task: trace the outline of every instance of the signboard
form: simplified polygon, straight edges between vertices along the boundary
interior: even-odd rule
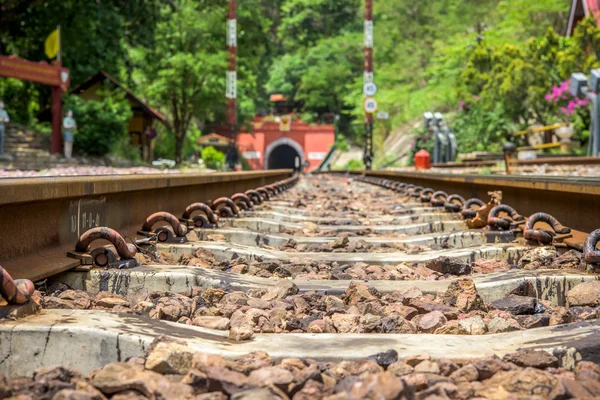
[[[260,159],[261,153],[258,151],[247,151],[242,153],[243,158],[248,159],[246,160],[253,159]]]
[[[0,56],[0,77],[10,77],[26,81],[30,81],[60,88],[63,92],[67,90],[70,82],[69,69],[58,66],[49,64],[45,62],[34,62],[21,59],[15,56]]]
[[[378,112],[377,115],[377,119],[384,120],[390,119],[389,118],[389,113],[387,112]]]
[[[366,97],[364,100],[363,104],[363,108],[365,112],[371,114],[377,111],[378,105],[377,101],[374,98],[370,97]]]
[[[287,115],[280,117],[280,131],[282,131],[286,132],[291,130],[291,117]]]
[[[376,84],[373,82],[366,82],[363,86],[363,92],[365,96],[369,97],[374,96],[377,92],[378,89]]]
[[[308,158],[311,160],[324,160],[327,155],[327,153],[325,152],[309,152],[308,154]]]

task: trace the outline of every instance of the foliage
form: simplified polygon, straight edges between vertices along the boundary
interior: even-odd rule
[[[122,138],[127,136],[127,126],[128,122],[132,116],[130,106],[123,96],[116,94],[105,93],[103,97],[100,101],[86,101],[76,95],[72,95],[65,98],[65,107],[73,111],[73,116],[77,124],[77,128],[74,139],[74,148],[84,153],[92,155],[103,155],[111,151],[113,148]]]
[[[141,163],[142,161],[140,150],[137,146],[133,145],[130,140],[129,135],[123,135],[118,137],[112,148],[111,154],[120,158],[124,159],[129,160],[137,164]]]
[[[210,145],[202,150],[201,155],[203,162],[206,167],[211,169],[220,170],[223,168],[225,160],[225,155]]]
[[[363,160],[354,159],[352,159],[348,161],[344,168],[346,170],[359,170],[364,169],[364,165],[362,161]]]
[[[349,143],[345,137],[341,135],[337,135],[335,142],[336,151],[337,150],[344,152],[348,151],[350,147],[349,148]]]

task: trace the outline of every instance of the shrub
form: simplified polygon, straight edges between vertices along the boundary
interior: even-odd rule
[[[207,168],[219,170],[223,167],[225,160],[225,155],[210,145],[202,150],[201,155],[204,164]]]
[[[74,147],[85,154],[94,155],[104,155],[112,150],[119,140],[126,136],[128,123],[132,116],[130,105],[123,95],[106,93],[101,96],[101,101],[86,101],[78,96],[72,95],[65,98],[65,110],[71,109],[73,112],[73,116],[77,124],[77,128],[74,139]]]
[[[348,162],[344,169],[347,170],[359,170],[364,169],[364,165],[362,161],[357,159],[353,159],[349,161]]]

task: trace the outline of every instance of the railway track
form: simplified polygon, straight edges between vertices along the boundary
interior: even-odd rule
[[[595,267],[600,258],[595,246],[600,234],[575,230],[558,215],[522,211],[526,198],[513,205],[497,194],[479,193],[479,201],[440,190],[434,177],[425,188],[410,182],[421,177],[384,174],[295,176],[283,171],[262,175],[203,178],[204,189],[197,180],[172,187],[173,181],[153,188],[151,180],[135,183],[120,182],[113,189],[88,188],[86,202],[98,194],[116,196],[105,202],[103,226],[81,231],[76,243],[69,236],[48,251],[50,264],[23,270],[25,246],[14,252],[16,260],[5,270],[3,296],[13,304],[0,308],[0,370],[9,380],[0,380],[0,393],[30,395],[36,398],[141,398],[255,399],[370,398],[374,399],[477,398],[577,398],[600,395],[598,298],[600,287]],[[66,194],[48,191],[46,202],[75,202]],[[23,280],[13,288],[9,274],[36,279],[36,292]],[[21,193],[23,206],[32,211],[39,202]],[[134,199],[135,207],[123,208],[128,194]],[[143,202],[153,189],[159,198]],[[16,211],[19,203],[6,201]]]

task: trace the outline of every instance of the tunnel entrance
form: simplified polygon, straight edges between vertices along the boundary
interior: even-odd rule
[[[303,162],[300,155],[292,146],[285,144],[281,144],[273,149],[268,158],[268,169],[296,169],[296,157],[300,158],[299,159],[299,163]]]

